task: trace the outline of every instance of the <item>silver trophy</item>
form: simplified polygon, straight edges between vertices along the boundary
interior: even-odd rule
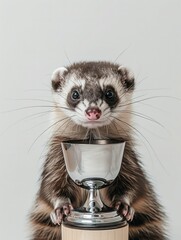
[[[67,216],[64,222],[65,225],[76,227],[89,229],[96,228],[102,229],[107,228],[114,228],[119,227],[126,225],[126,221],[117,213],[116,209],[111,208],[107,206],[102,202],[100,194],[99,189],[103,188],[111,184],[119,173],[122,161],[123,154],[125,145],[125,142],[121,142],[116,140],[94,140],[90,141],[86,140],[78,140],[72,141],[62,142],[62,147],[67,171],[71,179],[80,187],[87,189],[87,198],[84,204],[77,209],[72,210],[70,215]]]

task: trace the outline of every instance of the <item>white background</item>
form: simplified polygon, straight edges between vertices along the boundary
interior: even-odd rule
[[[180,137],[181,133],[181,101],[175,98],[181,97],[181,2],[177,0],[154,0],[150,1],[144,0],[126,0],[112,1],[100,0],[75,1],[65,0],[33,0],[29,1],[19,0],[0,0],[0,150],[0,239],[7,240],[15,239],[20,240],[28,239],[27,215],[33,203],[38,186],[38,180],[40,176],[42,163],[46,152],[45,147],[49,135],[49,131],[41,135],[44,130],[50,126],[48,112],[51,108],[51,103],[42,100],[51,101],[50,80],[52,71],[56,68],[80,60],[108,60],[129,66],[135,73],[137,84],[135,94],[136,100],[148,99],[134,104],[135,111],[150,117],[159,122],[163,127],[144,118],[135,117],[135,127],[141,132],[137,134],[139,151],[146,170],[153,183],[159,198],[168,216],[168,232],[173,240],[181,240],[180,226],[181,178],[180,169],[181,165],[180,161],[181,151]]]

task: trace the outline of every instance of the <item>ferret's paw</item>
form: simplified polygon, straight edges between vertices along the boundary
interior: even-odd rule
[[[69,200],[65,202],[62,201],[62,199],[58,199],[55,204],[54,209],[50,214],[51,221],[56,225],[60,225],[64,217],[70,214],[71,210],[73,210],[73,208]]]
[[[133,219],[135,211],[133,207],[132,207],[122,199],[121,199],[115,203],[114,206],[117,210],[117,211],[120,215],[124,216],[127,221],[131,222]]]

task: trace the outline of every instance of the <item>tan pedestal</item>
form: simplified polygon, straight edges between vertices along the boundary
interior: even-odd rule
[[[106,230],[88,230],[71,228],[66,226],[62,224],[62,240],[128,240],[128,225],[125,226],[120,228]]]

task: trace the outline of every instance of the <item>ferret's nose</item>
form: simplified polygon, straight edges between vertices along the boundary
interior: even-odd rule
[[[101,110],[99,108],[95,107],[90,107],[85,111],[87,119],[90,120],[98,120],[100,118],[101,114]]]

